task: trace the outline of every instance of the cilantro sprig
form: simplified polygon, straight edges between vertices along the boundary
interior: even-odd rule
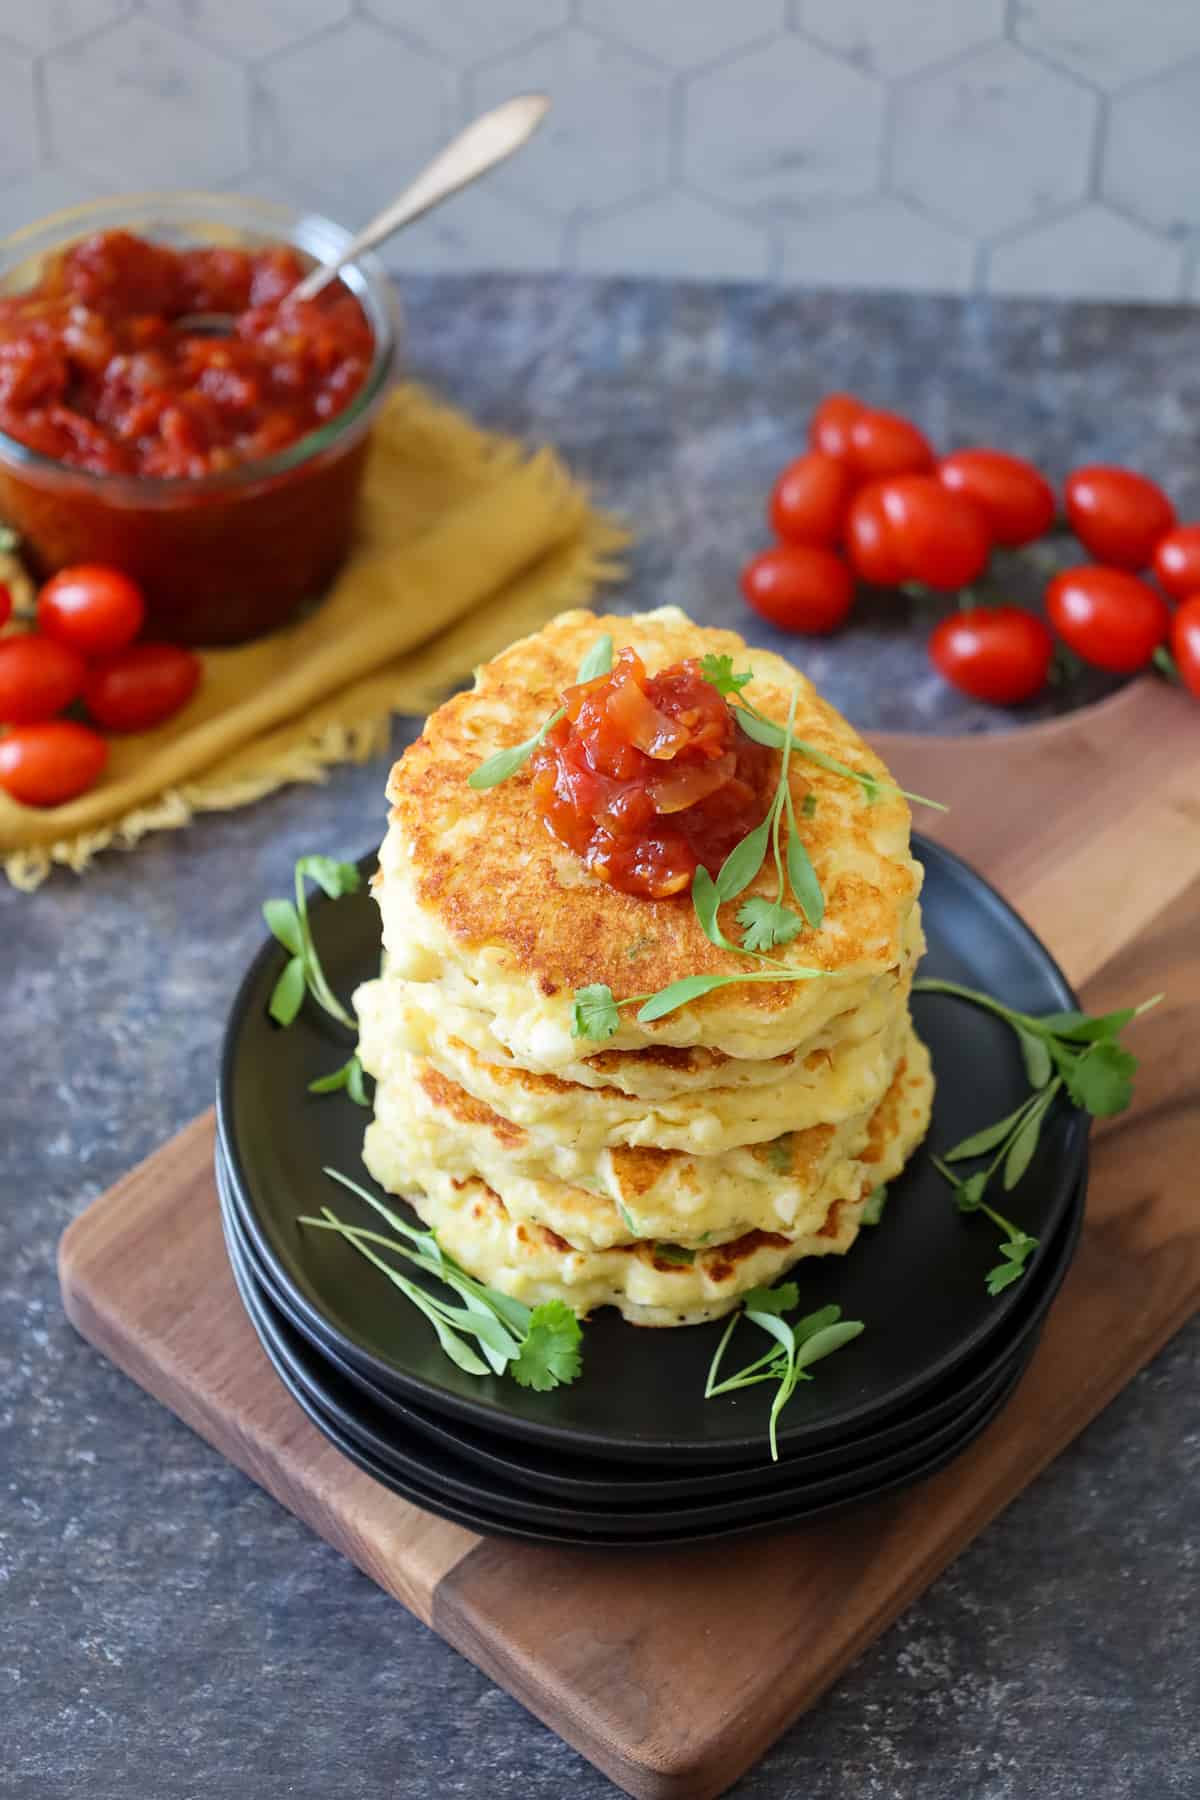
[[[1038,1247],[1039,1239],[1025,1232],[982,1198],[992,1170],[979,1170],[962,1181],[941,1157],[932,1156],[934,1165],[952,1185],[956,1208],[963,1213],[982,1212],[1001,1232],[1000,1256],[1002,1260],[987,1272],[985,1282],[988,1294],[993,1298],[1021,1277],[1031,1253]]]
[[[778,1383],[770,1411],[769,1438],[772,1460],[778,1461],[777,1428],[779,1417],[800,1381],[810,1380],[809,1367],[859,1336],[865,1328],[862,1321],[841,1320],[841,1309],[833,1304],[790,1324],[783,1315],[798,1306],[798,1290],[794,1281],[775,1288],[758,1287],[745,1294],[741,1308],[732,1314],[714,1354],[706,1379],[705,1398],[709,1399],[767,1381]],[[721,1362],[741,1318],[761,1328],[773,1341],[765,1352],[731,1376],[718,1380]]]
[[[949,810],[941,803],[907,791],[861,770],[856,770],[834,758],[807,741],[796,737],[760,712],[746,697],[743,690],[755,677],[752,669],[735,674],[732,656],[710,654],[701,659],[701,671],[705,678],[725,696],[734,695],[738,702],[735,715],[741,728],[755,741],[768,747],[783,749],[790,738],[790,749],[830,772],[855,781],[868,802],[874,802],[884,793],[894,794],[941,811]]]
[[[560,707],[553,711],[534,734],[522,743],[499,750],[478,766],[467,778],[468,785],[476,790],[485,790],[500,784],[516,772],[542,743],[552,727],[564,717],[564,709]],[[605,632],[592,646],[581,661],[576,682],[581,684],[608,673],[612,668],[613,640],[611,634]]]
[[[638,1005],[636,1017],[639,1023],[650,1023],[719,988],[739,983],[790,981],[826,978],[827,971],[807,968],[791,968],[773,965],[768,969],[683,977],[655,993],[631,995],[617,1001],[607,984],[590,984],[574,992],[572,1010],[572,1033],[574,1037],[603,1041],[613,1036],[620,1026],[619,1008]]]
[[[295,901],[281,898],[267,899],[261,911],[272,934],[291,954],[272,992],[267,1008],[272,1019],[286,1028],[299,1014],[306,992],[332,1017],[353,1030],[355,1020],[333,991],[327,979],[312,938],[307,909],[306,879],[312,879],[330,899],[358,891],[362,878],[356,865],[322,855],[305,855],[296,862],[294,873]]]
[[[307,1227],[335,1232],[378,1269],[429,1321],[445,1354],[464,1372],[480,1376],[509,1374],[520,1386],[543,1392],[574,1381],[582,1370],[581,1329],[577,1317],[562,1300],[552,1300],[531,1308],[471,1277],[442,1247],[433,1230],[413,1228],[382,1201],[342,1173],[327,1167],[323,1172],[367,1203],[399,1236],[393,1237],[343,1221],[328,1207],[322,1208],[322,1217],[304,1216],[298,1222]],[[456,1296],[457,1305],[411,1280],[378,1252],[382,1249],[403,1258]]]
[[[263,916],[273,936],[289,951],[289,959],[274,986],[268,1004],[268,1015],[283,1028],[293,1023],[308,992],[332,1018],[354,1030],[356,1021],[331,988],[313,941],[307,911],[306,879],[312,879],[330,899],[359,891],[361,878],[357,865],[322,855],[307,855],[297,860],[294,873],[295,899],[272,898],[263,903]],[[369,1106],[361,1061],[356,1051],[337,1069],[308,1083],[310,1093],[323,1094],[344,1090],[356,1105]]]
[[[942,994],[972,1003],[1003,1019],[1016,1034],[1032,1092],[1012,1113],[974,1133],[931,1160],[952,1187],[955,1205],[963,1213],[983,1212],[1002,1234],[1001,1261],[986,1273],[987,1292],[995,1297],[1021,1276],[1038,1241],[986,1202],[983,1194],[998,1173],[1005,1193],[1016,1188],[1035,1154],[1045,1120],[1056,1097],[1063,1092],[1075,1106],[1095,1117],[1112,1116],[1129,1105],[1137,1059],[1118,1040],[1125,1027],[1164,998],[1160,993],[1138,1005],[1094,1017],[1078,1010],[1035,1016],[1010,1008],[991,996],[950,981],[927,977],[915,980],[913,991]],[[948,1165],[985,1158],[991,1159],[965,1176]]]
[[[789,764],[794,742],[792,730],[800,691],[799,681],[793,689],[783,741],[780,771],[775,792],[764,819],[728,854],[715,880],[703,864],[697,867],[692,884],[693,908],[706,936],[720,948],[758,954],[793,941],[806,922],[817,929],[824,918],[824,899],[818,878],[797,827],[789,777]],[[718,919],[719,907],[741,894],[756,878],[771,853],[777,870],[775,899],[751,895],[739,909],[736,917],[745,930],[741,945],[732,944],[722,931]],[[788,886],[801,911],[797,913],[784,903]],[[786,820],[786,875],[782,836]]]

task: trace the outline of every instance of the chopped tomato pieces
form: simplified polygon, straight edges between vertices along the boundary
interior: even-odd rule
[[[0,429],[43,454],[87,471],[194,479],[262,458],[300,439],[346,407],[365,379],[374,353],[372,331],[356,298],[338,281],[310,303],[292,302],[289,293],[306,272],[301,257],[287,245],[255,250],[206,246],[177,251],[120,230],[82,238],[51,261],[35,287],[0,299]],[[233,315],[233,335],[212,335],[180,327],[185,315],[214,312]]]
[[[579,854],[593,875],[626,893],[657,899],[686,890],[701,863],[714,875],[730,851],[763,817],[772,752],[744,736],[722,694],[702,676],[699,661],[689,660],[651,676],[633,649],[622,649],[611,672],[565,691],[564,717],[553,726],[531,759],[535,803],[551,833]]]

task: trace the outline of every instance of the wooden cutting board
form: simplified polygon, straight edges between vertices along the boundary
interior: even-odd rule
[[[1165,990],[1168,1000],[1136,1027],[1141,1066],[1135,1108],[1097,1131],[1084,1240],[1028,1377],[1008,1410],[955,1465],[921,1488],[827,1523],[744,1544],[639,1557],[531,1548],[478,1536],[412,1508],[348,1464],[314,1429],[278,1383],[241,1310],[224,1255],[212,1178],[213,1118],[200,1118],[80,1216],[63,1237],[59,1261],[65,1307],[75,1326],[117,1364],[636,1797],[704,1800],[723,1791],[1117,1392],[1200,1304],[1200,1052],[1200,706],[1149,680],[1084,714],[1002,738],[877,740],[903,783],[952,803],[949,816],[923,814],[918,823],[979,866],[1023,912],[1097,1012]]]

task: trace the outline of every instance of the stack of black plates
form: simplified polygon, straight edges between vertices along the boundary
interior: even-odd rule
[[[924,1149],[891,1187],[884,1217],[843,1257],[803,1261],[794,1272],[803,1312],[834,1302],[867,1328],[796,1390],[779,1420],[779,1461],[768,1454],[769,1383],[705,1401],[705,1377],[723,1324],[668,1330],[637,1329],[606,1308],[584,1327],[584,1372],[575,1383],[543,1394],[459,1370],[441,1351],[425,1319],[342,1238],[298,1223],[330,1203],[348,1223],[379,1228],[377,1215],[322,1172],[331,1166],[370,1187],[358,1154],[366,1115],[343,1095],[310,1097],[306,1084],[345,1059],[350,1038],[310,1006],[286,1033],[271,1026],[265,1009],[283,954],[268,944],[248,972],[231,1015],[219,1087],[217,1176],[229,1255],[246,1310],[277,1373],[307,1414],[350,1460],[413,1503],[476,1530],[559,1545],[650,1546],[722,1538],[794,1524],[919,1481],[950,1462],[989,1425],[1017,1388],[1080,1236],[1086,1176],[1086,1119],[1064,1105],[1051,1111],[1029,1170],[1003,1209],[1040,1241],[1023,1277],[992,1299],[984,1277],[997,1258],[997,1233],[982,1216],[960,1216]],[[915,839],[926,873],[923,907],[930,948],[921,971],[957,981],[1037,1014],[1076,1006],[1062,973],[1021,921],[979,877],[942,849]],[[913,1002],[917,1028],[930,1047],[938,1083],[929,1146],[944,1147],[1012,1111],[1028,1093],[1017,1043],[1003,1021],[959,1001],[927,994]],[[343,994],[377,971],[378,913],[365,893],[312,908],[314,935],[331,983]],[[740,1326],[734,1367],[761,1352],[758,1332]]]

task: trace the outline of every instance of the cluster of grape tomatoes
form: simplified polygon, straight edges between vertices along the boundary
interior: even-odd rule
[[[32,628],[0,634],[0,746],[0,788],[21,804],[39,807],[57,806],[88,791],[99,780],[108,759],[109,744],[103,733],[138,733],[166,721],[192,697],[201,676],[201,662],[192,652],[169,644],[138,640],[146,616],[142,594],[134,582],[116,569],[84,564],[58,572],[39,590]],[[14,607],[10,590],[0,585],[0,632],[8,625]],[[86,718],[61,716],[76,707]]]
[[[857,581],[877,587],[909,586],[963,596],[961,609],[937,624],[928,643],[932,663],[948,681],[979,700],[1008,706],[1034,697],[1051,677],[1056,637],[1082,660],[1114,673],[1133,673],[1170,650],[1180,680],[1200,697],[1200,523],[1178,524],[1172,503],[1156,484],[1131,470],[1106,466],[1079,467],[1066,479],[1064,493],[1066,522],[1092,561],[1063,569],[1046,586],[1046,621],[1017,605],[973,605],[964,593],[987,569],[993,549],[1026,547],[1052,529],[1059,517],[1055,490],[1032,463],[994,448],[968,448],[939,459],[918,427],[900,414],[870,408],[849,393],[829,394],[809,421],[808,450],[782,470],[771,492],[767,517],[779,541],[743,569],[741,588],[749,605],[782,629],[825,634],[841,625],[851,610]],[[1152,567],[1158,586],[1143,577]]]

